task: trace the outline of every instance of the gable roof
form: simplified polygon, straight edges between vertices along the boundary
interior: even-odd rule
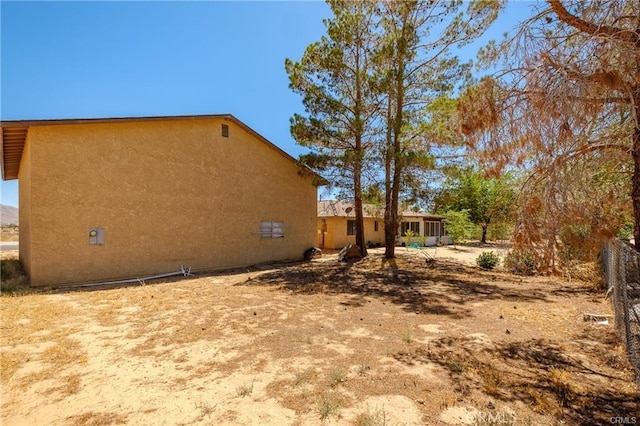
[[[323,201],[318,201],[317,206],[317,217],[355,217],[354,203],[332,200],[325,200]],[[384,215],[384,208],[371,204],[363,204],[363,216],[369,218],[382,218]]]
[[[331,200],[322,200],[317,202],[317,217],[334,217],[355,218],[354,204],[350,202]],[[363,216],[366,218],[371,218],[382,219],[384,216],[384,207],[365,203],[363,206]],[[425,220],[441,220],[445,218],[441,216],[410,211],[404,211],[399,213],[401,218],[417,218]]]
[[[0,122],[1,131],[0,136],[0,157],[3,180],[10,180],[18,178],[21,159],[28,132],[31,127],[42,126],[84,124],[136,122],[165,121],[192,120],[221,119],[232,122],[278,153],[297,165],[301,170],[314,178],[314,184],[320,186],[326,183],[325,179],[303,166],[293,157],[231,114],[213,114],[207,115],[158,116],[144,117],[87,118],[81,119],[55,119],[33,120],[4,121]]]

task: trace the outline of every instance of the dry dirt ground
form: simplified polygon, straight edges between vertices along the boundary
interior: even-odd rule
[[[378,249],[360,263],[338,263],[334,254],[306,263],[279,265],[125,287],[41,292],[1,297],[2,425],[433,425],[462,424],[491,425],[611,425],[614,418],[640,421],[640,396],[622,346],[612,326],[583,320],[583,313],[612,314],[609,301],[590,284],[542,277],[518,277],[499,270],[482,272],[472,263],[483,247],[438,248],[435,262],[428,264],[422,250],[398,248],[398,259],[386,262]]]
[[[16,227],[15,227],[4,226],[0,227],[0,241],[5,242],[15,242],[19,241],[19,233]]]

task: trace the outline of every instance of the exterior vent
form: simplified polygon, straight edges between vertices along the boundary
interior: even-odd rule
[[[229,136],[229,126],[226,124],[222,124],[221,131],[222,137],[228,138]]]

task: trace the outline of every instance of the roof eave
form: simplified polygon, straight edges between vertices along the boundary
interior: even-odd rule
[[[82,124],[111,123],[145,121],[163,121],[186,120],[215,119],[222,119],[231,121],[295,164],[308,175],[312,177],[314,186],[321,186],[329,184],[327,180],[302,164],[289,154],[241,121],[231,114],[211,114],[205,115],[158,116],[136,117],[95,118],[73,119],[64,119],[24,120],[4,121],[0,122],[1,131],[0,136],[0,157],[3,180],[12,180],[18,178],[20,163],[28,131],[31,126],[65,125]],[[15,139],[10,147],[5,135],[5,129],[15,132],[20,130],[23,134],[23,140]],[[9,171],[6,170],[9,163]]]

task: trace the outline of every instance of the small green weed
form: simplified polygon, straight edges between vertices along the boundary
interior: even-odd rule
[[[457,374],[461,374],[465,372],[468,368],[469,366],[465,363],[463,359],[453,356],[446,362],[446,367],[453,373]]]
[[[413,337],[413,333],[412,330],[408,330],[403,333],[402,338],[403,341],[408,344],[412,343],[414,341]]]

